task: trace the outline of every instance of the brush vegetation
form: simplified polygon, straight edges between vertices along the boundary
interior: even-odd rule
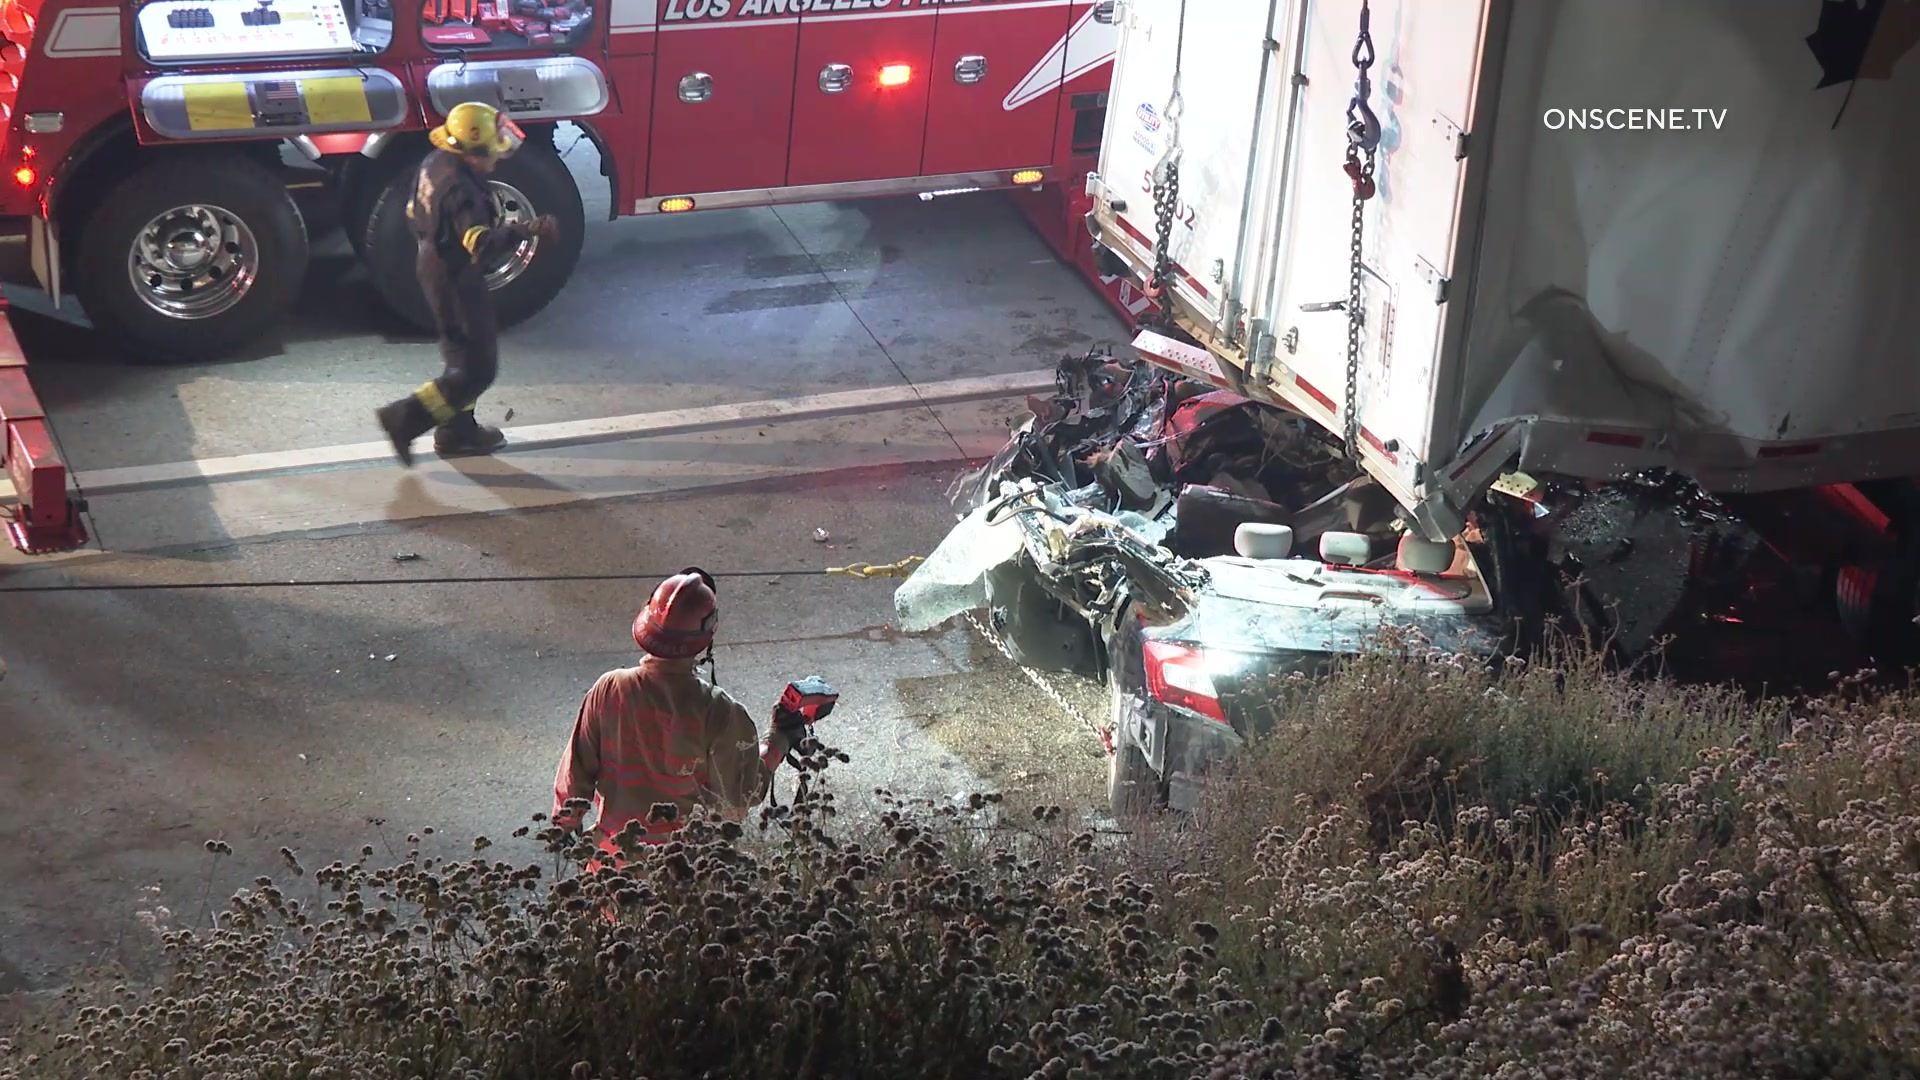
[[[457,862],[411,856],[386,869],[360,858],[268,879],[234,896],[211,929],[165,931],[163,974],[151,983],[83,982],[0,1042],[0,1078],[142,1080],[685,1080],[740,1077],[1123,1078],[1816,1078],[1920,1075],[1920,699],[1843,683],[1821,701],[1761,701],[1614,675],[1581,657],[1489,668],[1403,648],[1379,648],[1326,681],[1275,684],[1276,727],[1211,784],[1199,812],[1113,837],[1052,806],[1019,812],[986,795],[954,807],[879,796],[878,822],[837,819],[829,753],[814,754],[800,797],[744,826],[693,821],[677,844],[641,851],[624,873],[581,873],[586,854],[549,829],[531,834],[549,849],[512,863],[490,857],[486,840]]]

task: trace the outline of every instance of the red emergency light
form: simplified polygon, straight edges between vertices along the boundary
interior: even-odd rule
[[[13,180],[22,188],[31,188],[37,180],[37,172],[30,166],[22,165],[13,172]]]
[[[912,66],[905,64],[891,64],[883,66],[880,70],[879,80],[880,86],[889,87],[907,85],[912,79]]]

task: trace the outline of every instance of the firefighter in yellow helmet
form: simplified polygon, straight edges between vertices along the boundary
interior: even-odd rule
[[[418,242],[417,274],[438,328],[444,369],[439,377],[376,411],[403,465],[412,466],[412,441],[432,429],[436,450],[443,455],[492,453],[507,441],[499,429],[476,421],[473,405],[498,375],[497,325],[484,270],[524,242],[555,236],[556,221],[547,214],[530,223],[502,223],[485,179],[500,160],[518,150],[525,136],[513,121],[488,104],[467,101],[452,108],[443,124],[429,133],[434,148],[422,162],[406,213]]]

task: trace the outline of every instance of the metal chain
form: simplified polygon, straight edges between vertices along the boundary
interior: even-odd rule
[[[999,652],[1011,664],[1017,668],[1070,719],[1084,723],[1105,747],[1110,733],[1097,722],[1076,709],[1046,675],[1031,667],[1020,663],[1013,655],[1010,649],[988,624],[977,617],[971,610],[962,614],[968,623]]]
[[[1170,324],[1172,317],[1172,303],[1168,291],[1172,285],[1173,269],[1169,248],[1179,195],[1179,160],[1176,152],[1157,169],[1152,195],[1156,219],[1156,235],[1153,271],[1148,283],[1147,295],[1157,301],[1160,320],[1164,324]]]
[[[1162,325],[1171,327],[1173,321],[1172,288],[1174,267],[1169,249],[1180,198],[1180,168],[1182,153],[1179,134],[1180,119],[1185,109],[1181,86],[1187,6],[1186,0],[1181,0],[1171,92],[1165,110],[1164,120],[1167,130],[1167,146],[1152,175],[1152,200],[1156,218],[1156,230],[1153,270],[1144,293],[1158,302],[1158,318]]]
[[[1077,710],[1045,674],[1018,661],[998,634],[970,611],[963,614],[968,623],[1010,663],[1017,668],[1070,719],[1082,722],[1104,743],[1106,736],[1101,725]],[[830,567],[825,570],[826,575],[845,576],[863,579],[884,577],[907,578],[925,559],[920,556],[909,556],[891,564],[875,565],[867,563],[857,563],[843,567]]]
[[[1362,0],[1359,31],[1351,58],[1356,70],[1355,91],[1347,110],[1348,140],[1344,169],[1352,184],[1349,274],[1349,293],[1347,302],[1348,328],[1344,414],[1344,441],[1346,454],[1356,462],[1361,458],[1358,386],[1365,310],[1363,304],[1364,252],[1364,205],[1377,192],[1375,177],[1376,153],[1381,135],[1381,124],[1368,103],[1371,91],[1369,71],[1376,58],[1370,31],[1370,8],[1367,0]]]

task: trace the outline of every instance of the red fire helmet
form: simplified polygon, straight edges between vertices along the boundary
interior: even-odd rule
[[[666,659],[685,659],[697,657],[712,644],[718,621],[717,594],[712,576],[697,568],[689,568],[661,582],[634,622],[632,632],[635,643],[645,654]]]

